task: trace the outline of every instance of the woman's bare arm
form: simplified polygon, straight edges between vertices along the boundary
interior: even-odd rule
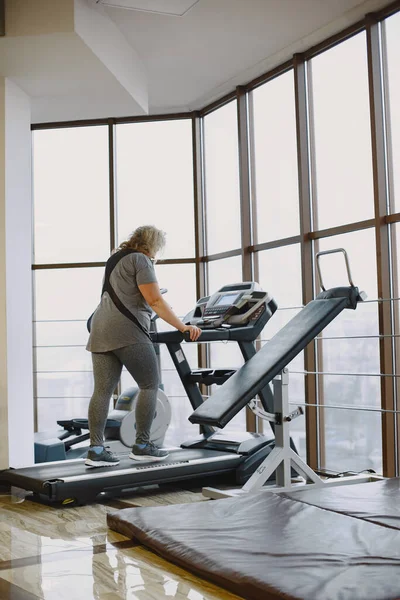
[[[191,341],[196,341],[201,334],[201,330],[197,327],[192,325],[187,326],[179,319],[163,298],[157,283],[151,283],[147,284],[143,284],[138,286],[141,293],[146,301],[155,313],[162,319],[175,328],[182,332],[189,331]]]

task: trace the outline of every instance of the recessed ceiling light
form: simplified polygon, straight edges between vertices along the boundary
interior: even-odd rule
[[[201,0],[96,0],[96,3],[107,6],[146,12],[176,16],[183,16],[196,4]]]

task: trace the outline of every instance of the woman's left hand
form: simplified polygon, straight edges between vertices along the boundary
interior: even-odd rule
[[[193,325],[188,325],[183,329],[181,331],[182,333],[189,332],[190,337],[190,341],[194,342],[195,341],[199,338],[202,332],[203,331],[199,328]]]

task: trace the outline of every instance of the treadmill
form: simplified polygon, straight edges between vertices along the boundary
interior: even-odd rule
[[[195,439],[183,443],[180,448],[172,449],[167,459],[162,461],[136,462],[122,455],[118,466],[90,468],[85,466],[84,459],[66,460],[44,463],[17,469],[10,468],[0,473],[0,482],[32,492],[27,498],[55,505],[71,505],[91,503],[106,497],[121,496],[143,486],[230,474],[235,484],[245,483],[272,450],[274,442],[271,438],[259,433],[242,432],[238,434],[224,435],[211,425],[201,425],[201,434]],[[243,282],[222,287],[215,294],[200,299],[193,310],[183,319],[186,324],[195,324],[203,329],[200,341],[205,342],[234,340],[238,343],[245,361],[249,361],[256,353],[254,342],[277,308],[276,301],[255,282]],[[153,343],[166,344],[194,411],[204,403],[198,384],[224,384],[236,371],[231,369],[197,369],[192,371],[185,356],[182,341],[191,341],[177,330],[152,333]],[[267,384],[258,393],[263,408],[270,412],[273,408],[273,394]]]

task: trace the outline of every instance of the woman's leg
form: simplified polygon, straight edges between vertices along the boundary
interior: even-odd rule
[[[94,391],[89,406],[88,417],[89,421],[90,441],[91,446],[102,446],[104,441],[104,431],[110,404],[110,398],[121,376],[122,366],[121,362],[113,352],[105,353],[92,353],[92,357],[94,381]]]
[[[136,444],[144,445],[149,443],[150,437],[150,432],[156,409],[157,396],[160,380],[157,357],[153,345],[144,343],[138,343],[115,350],[113,352],[123,364],[134,379],[140,390],[137,401],[135,413],[136,423]]]

